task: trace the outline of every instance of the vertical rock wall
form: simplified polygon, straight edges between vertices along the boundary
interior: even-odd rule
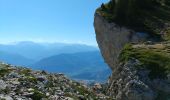
[[[96,34],[96,38],[98,43],[98,45],[104,58],[106,62],[111,68],[112,70],[117,66],[118,62],[117,58],[121,52],[121,51],[126,43],[131,42],[135,42],[139,41],[137,34],[133,31],[124,27],[121,27],[113,23],[108,23],[100,14],[96,13],[95,16],[94,25]]]
[[[109,65],[112,70],[112,75],[109,80],[108,84],[109,86],[108,87],[107,94],[115,98],[117,99],[115,100],[154,100],[155,96],[155,94],[153,90],[147,85],[143,82],[144,81],[138,78],[141,76],[137,75],[138,70],[134,68],[135,64],[139,61],[129,61],[127,64],[123,65],[120,64],[118,58],[122,50],[125,45],[126,44],[130,42],[138,42],[142,41],[146,39],[146,37],[140,36],[142,35],[134,32],[134,31],[124,27],[121,27],[117,25],[114,23],[108,23],[101,15],[97,13],[95,14],[94,25],[96,34],[96,38],[101,52],[104,58],[106,63]],[[145,81],[148,77],[142,76],[142,77]],[[145,70],[144,72],[141,73],[145,73]]]

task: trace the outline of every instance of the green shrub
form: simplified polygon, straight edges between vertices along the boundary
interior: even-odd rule
[[[4,68],[0,68],[0,77],[2,77],[10,72],[8,69]]]
[[[2,93],[3,91],[6,95],[7,94],[11,91],[10,90],[7,86],[6,89],[2,90]]]
[[[20,71],[19,74],[23,74],[24,75],[29,76],[31,71],[30,69],[24,69]]]
[[[45,94],[40,92],[41,91],[35,90],[34,89],[34,93],[31,97],[31,99],[36,100],[41,100],[42,98],[46,98],[46,95]]]
[[[30,76],[29,76],[25,79],[28,81],[33,83],[37,83],[37,78]]]
[[[89,94],[90,93],[87,89],[82,86],[77,86],[76,89],[79,93],[83,95],[84,94]]]
[[[48,81],[45,85],[46,88],[54,87],[54,85],[52,81]]]

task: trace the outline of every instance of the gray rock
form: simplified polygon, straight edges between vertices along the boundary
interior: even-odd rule
[[[41,82],[46,82],[47,80],[47,78],[46,77],[42,75],[43,76],[37,76],[37,80]]]
[[[68,97],[67,96],[65,100],[75,100],[72,98]]]
[[[59,98],[59,96],[57,95],[52,95],[51,97],[50,95],[50,100],[58,100]]]
[[[11,100],[13,100],[13,98],[7,95],[1,95],[0,93],[0,99]]]
[[[3,80],[0,80],[0,90],[2,90],[6,89],[7,85]]]
[[[127,83],[125,88],[126,92],[125,91],[126,98],[127,96],[129,100],[154,100],[155,98],[153,97],[155,97],[154,93],[147,85],[140,81],[133,80]]]
[[[21,76],[17,74],[19,73],[17,73],[13,72],[8,75],[10,78],[19,78]]]

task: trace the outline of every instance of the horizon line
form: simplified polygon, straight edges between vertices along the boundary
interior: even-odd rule
[[[34,41],[30,40],[27,40],[23,41],[12,41],[4,42],[0,42],[1,45],[12,45],[22,43],[26,42],[24,43],[29,42],[27,43],[31,42],[29,43],[33,42],[31,43],[45,44],[56,44],[54,43],[58,44],[56,43],[61,44],[71,44],[69,45],[75,44],[84,45],[91,46],[98,47],[97,43],[95,44],[91,44],[79,41],[80,42],[70,42],[62,41],[64,42],[58,41]]]

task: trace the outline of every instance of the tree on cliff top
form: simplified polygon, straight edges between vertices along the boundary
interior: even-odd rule
[[[147,31],[154,32],[154,33],[160,29],[161,28],[163,28],[165,23],[170,22],[170,0],[110,0],[110,2],[103,7],[104,9],[101,8],[101,12],[105,14],[102,15],[110,20],[115,22],[121,25],[124,25],[132,27],[137,30],[142,31]]]
[[[127,23],[132,23],[135,21],[131,21],[137,18],[138,19],[137,15],[138,16],[143,16],[147,10],[149,13],[149,11],[153,11],[160,7],[165,5],[165,2],[166,4],[168,0],[116,0],[118,1],[114,0],[111,0],[112,4],[113,2],[115,3],[112,8],[115,8],[113,9],[112,9],[115,16],[115,19],[117,19]]]

